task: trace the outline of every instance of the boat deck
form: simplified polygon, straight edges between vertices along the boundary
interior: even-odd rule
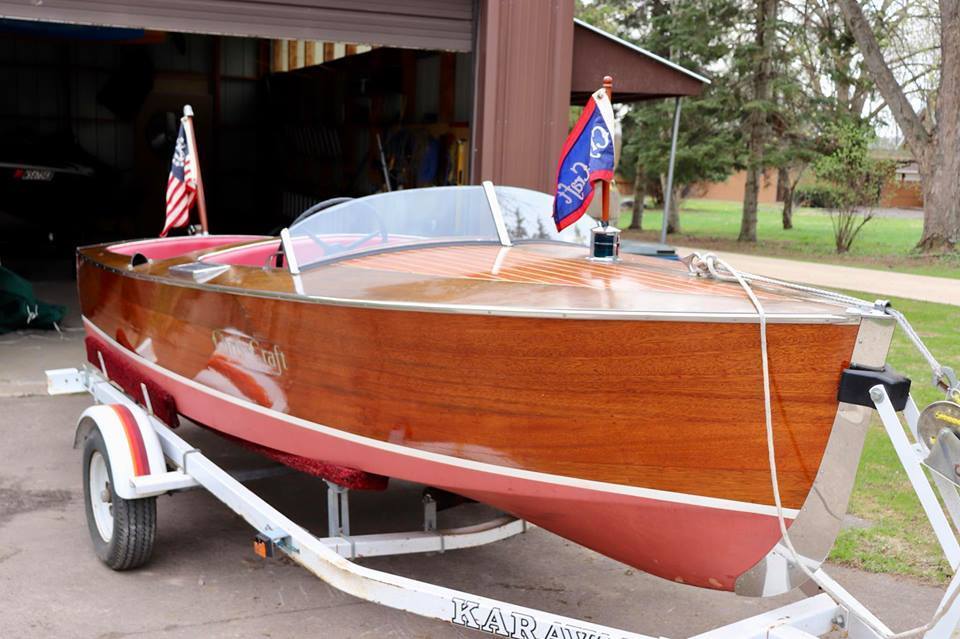
[[[434,311],[584,317],[680,319],[699,318],[716,321],[756,321],[755,309],[737,284],[692,276],[682,262],[626,254],[619,263],[588,261],[584,247],[557,243],[533,242],[506,247],[482,244],[409,247],[345,258],[306,269],[297,281],[286,269],[251,266],[264,261],[246,257],[247,264],[233,264],[227,271],[202,285],[207,287],[241,289],[248,294],[304,297],[321,302],[366,306],[415,308]],[[130,256],[114,252],[115,247],[100,246],[81,249],[82,254],[105,267],[121,269],[129,275],[170,280],[169,267],[195,261],[210,261],[213,253],[221,256],[240,247],[257,246],[256,255],[267,256],[275,251],[275,240],[234,243],[231,248],[203,249],[130,267]],[[772,321],[853,323],[860,317],[844,307],[781,291],[758,288],[756,292]],[[193,284],[181,278],[173,278],[185,285]]]

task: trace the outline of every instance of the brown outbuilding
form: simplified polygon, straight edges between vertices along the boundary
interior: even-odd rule
[[[615,103],[699,95],[707,79],[575,18],[573,0],[353,0],[347,4],[334,0],[168,0],[160,4],[149,0],[46,0],[41,3],[0,0],[0,64],[7,96],[0,104],[0,135],[68,138],[95,165],[116,170],[124,184],[111,192],[128,198],[115,208],[126,218],[103,228],[146,235],[159,232],[161,199],[169,163],[170,129],[187,101],[194,107],[213,230],[265,230],[287,223],[310,204],[333,196],[357,196],[384,189],[489,180],[550,191],[560,148],[569,127],[569,105],[581,105],[607,74],[613,77]],[[93,217],[109,216],[101,198]],[[0,156],[0,165],[27,161]]]

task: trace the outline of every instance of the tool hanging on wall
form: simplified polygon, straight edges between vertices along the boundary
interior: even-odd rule
[[[386,191],[392,191],[391,183],[385,155],[380,133],[378,131],[376,138],[379,154],[380,163],[383,175]]]

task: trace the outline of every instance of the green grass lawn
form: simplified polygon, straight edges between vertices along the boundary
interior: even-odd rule
[[[908,575],[941,584],[948,580],[950,571],[927,520],[888,438],[876,417],[868,433],[849,509],[851,514],[868,522],[868,527],[847,529],[841,532],[830,556],[830,560],[870,571]],[[892,301],[904,313],[938,359],[947,366],[960,364],[960,344],[955,331],[960,322],[960,307],[900,299]],[[921,410],[930,402],[943,398],[943,394],[931,386],[929,367],[898,328],[888,360],[890,364],[913,380],[912,392]],[[871,299],[867,294],[850,292],[860,297]]]
[[[921,237],[922,219],[874,218],[865,225],[848,255],[836,254],[830,217],[820,210],[800,208],[794,212],[794,229],[782,230],[780,205],[760,205],[758,213],[758,240],[757,244],[737,242],[741,215],[741,203],[707,200],[689,199],[684,201],[681,211],[681,233],[669,235],[668,240],[671,244],[737,252],[758,254],[879,269],[887,269],[946,277],[960,278],[960,254],[932,257],[918,254],[913,249]],[[656,241],[659,237],[661,211],[647,209],[642,222],[646,231],[624,231],[624,238]],[[630,210],[625,210],[620,219],[619,228],[627,229],[630,221]]]

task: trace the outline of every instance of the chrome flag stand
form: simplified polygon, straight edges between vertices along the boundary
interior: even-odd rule
[[[619,260],[621,242],[620,229],[610,224],[610,180],[601,180],[601,193],[602,203],[600,224],[592,229],[590,251],[590,259],[594,261],[609,262],[615,262]],[[609,75],[603,77],[602,86],[606,93],[608,101],[612,104],[613,98],[613,79]]]

